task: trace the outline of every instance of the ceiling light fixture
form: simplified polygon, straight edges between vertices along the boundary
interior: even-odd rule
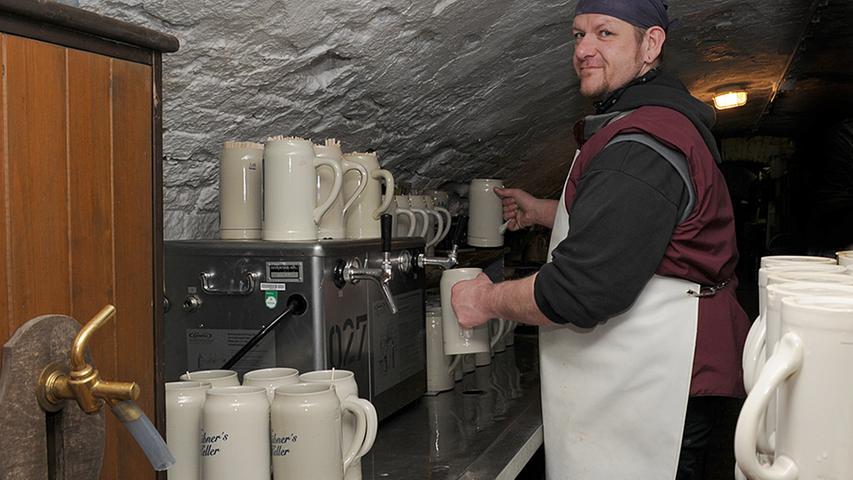
[[[713,102],[716,109],[721,110],[733,108],[742,106],[746,104],[748,95],[746,91],[732,91],[727,93],[718,94],[713,97]]]

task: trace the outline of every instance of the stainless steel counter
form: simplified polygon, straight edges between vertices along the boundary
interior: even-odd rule
[[[510,479],[515,477],[542,443],[542,427],[538,367],[537,337],[528,335],[516,335],[515,345],[507,348],[505,352],[495,354],[489,366],[479,367],[456,384],[455,389],[432,396],[425,396],[381,423],[374,447],[362,460],[364,479],[449,479]]]

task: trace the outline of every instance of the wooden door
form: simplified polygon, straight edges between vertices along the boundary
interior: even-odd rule
[[[92,343],[91,357],[104,378],[138,382],[143,392],[138,402],[153,421],[155,417],[155,304],[163,287],[156,286],[155,232],[155,189],[152,144],[153,67],[3,33],[0,120],[0,219],[0,251],[4,252],[0,274],[0,343],[4,343],[25,321],[42,314],[67,314],[84,323],[108,302],[117,306],[116,319],[97,333]],[[120,424],[108,413],[103,479],[152,479],[155,475],[141,451]]]

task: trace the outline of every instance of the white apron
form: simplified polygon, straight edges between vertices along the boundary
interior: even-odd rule
[[[699,285],[688,281],[655,275],[648,283],[631,308],[592,329],[580,329],[573,326],[541,327],[539,333],[542,402],[547,478],[551,480],[671,480],[675,478],[681,443],[692,371],[698,312],[698,298],[687,294],[688,289],[698,291]],[[554,249],[569,233],[569,217],[565,207],[565,187],[555,217],[549,252],[549,262]]]

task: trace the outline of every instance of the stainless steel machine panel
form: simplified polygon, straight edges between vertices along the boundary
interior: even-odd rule
[[[303,372],[334,367],[355,371],[361,395],[372,401],[382,419],[422,395],[425,389],[424,277],[422,270],[394,268],[391,289],[399,309],[397,314],[391,313],[379,288],[373,283],[363,280],[356,284],[336,285],[333,273],[340,263],[356,256],[366,267],[378,267],[382,258],[379,239],[348,241],[282,242],[240,241],[168,241],[165,246],[166,274],[166,294],[170,307],[165,315],[166,359],[166,381],[176,380],[185,371],[219,368],[261,328],[281,313],[294,296],[302,296],[308,303],[304,313],[284,318],[272,332],[233,367],[241,374],[253,369],[280,366],[296,368]],[[424,244],[421,238],[395,239],[392,245],[392,257],[397,258],[405,251],[414,258],[423,251]]]

